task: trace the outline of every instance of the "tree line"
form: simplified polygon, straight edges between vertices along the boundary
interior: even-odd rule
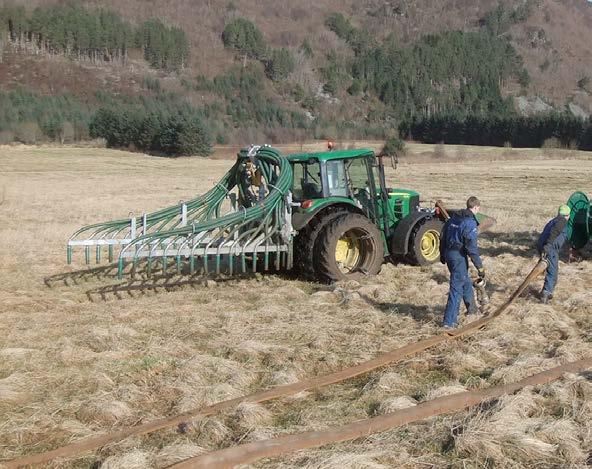
[[[211,135],[205,123],[203,113],[174,93],[161,92],[153,96],[141,96],[124,98],[109,96],[104,99],[102,104],[92,117],[89,124],[89,133],[92,138],[105,138],[108,147],[123,148],[131,148],[147,152],[172,156],[187,155],[208,156],[211,152]]]
[[[159,20],[149,20],[136,27],[125,21],[116,13],[105,9],[90,10],[74,5],[52,5],[38,7],[29,12],[22,6],[12,6],[0,8],[0,34],[12,44],[20,48],[28,48],[45,53],[67,55],[82,60],[118,62],[126,62],[129,49],[141,49],[146,59],[154,69],[177,70],[186,65],[189,54],[189,44],[183,29],[166,25]]]
[[[25,143],[32,144],[47,140],[65,142],[88,139],[88,126],[92,113],[91,108],[70,94],[64,94],[56,96],[42,96],[26,90],[19,89],[11,91],[0,91],[0,143],[9,143],[16,140]]]
[[[429,116],[452,111],[475,115],[493,114],[498,115],[510,114],[512,110],[511,102],[502,97],[501,86],[510,79],[517,79],[524,76],[525,72],[521,59],[506,37],[494,35],[486,28],[476,32],[450,31],[425,36],[412,45],[402,47],[392,35],[379,44],[369,33],[356,28],[340,13],[328,15],[325,24],[352,47],[354,59],[338,68],[338,60],[332,51],[327,56],[327,61],[330,66],[325,68],[328,90],[334,92],[348,84],[349,94],[371,93],[392,110],[392,114],[402,120]]]
[[[532,8],[532,1],[526,1],[513,8],[500,5],[485,15],[481,22],[481,28],[475,32],[449,31],[427,35],[410,45],[401,45],[392,34],[380,43],[368,32],[356,27],[340,13],[332,13],[326,18],[325,25],[350,46],[355,56],[349,62],[330,50],[323,71],[326,80],[325,91],[337,93],[347,88],[348,93],[354,95],[363,93],[378,98],[386,107],[385,117],[398,120],[400,136],[422,142],[527,147],[541,147],[553,139],[559,147],[591,149],[591,123],[566,113],[557,112],[529,117],[518,116],[511,98],[502,96],[502,87],[509,82],[515,82],[527,89],[530,78],[521,58],[511,44],[507,35],[510,26],[526,20]]]
[[[501,96],[501,83],[519,75],[523,69],[521,59],[506,39],[495,37],[483,32],[448,31],[438,34],[425,36],[410,47],[398,47],[395,42],[389,41],[375,48],[363,51],[356,58],[352,67],[352,78],[360,81],[362,90],[370,90],[401,119],[408,119],[417,116],[427,116],[453,111],[474,115],[495,114],[508,114],[512,112],[512,103]]]
[[[551,114],[527,117],[517,116],[484,116],[438,115],[402,123],[399,127],[400,135],[404,138],[430,143],[464,144],[475,145],[510,146],[520,148],[529,147],[533,148],[547,146],[551,140],[553,145],[565,148],[578,148],[584,150],[592,150],[592,123],[590,119],[585,120],[565,113],[551,113]]]
[[[499,7],[484,18],[482,28],[474,32],[451,31],[425,36],[411,45],[402,45],[392,35],[380,42],[368,32],[355,27],[341,14],[329,15],[325,24],[352,47],[353,54],[347,56],[330,50],[319,68],[326,92],[345,97],[338,108],[333,105],[323,108],[322,98],[288,79],[295,65],[291,50],[269,48],[256,24],[241,18],[228,22],[220,39],[244,61],[214,78],[181,79],[186,90],[212,93],[216,98],[199,108],[190,105],[177,94],[163,91],[159,79],[145,77],[143,85],[149,92],[146,97],[125,97],[99,93],[84,103],[69,95],[49,97],[21,90],[0,92],[0,142],[15,140],[32,143],[42,140],[67,141],[98,137],[104,138],[109,146],[137,149],[162,154],[209,154],[212,138],[218,143],[227,143],[229,134],[237,141],[273,141],[310,138],[353,139],[386,138],[398,130],[402,137],[430,143],[459,143],[483,145],[542,146],[551,138],[564,147],[592,149],[590,122],[559,113],[527,118],[516,115],[510,98],[504,98],[501,91],[506,81],[515,80],[527,87],[528,77],[520,59],[505,35],[508,25],[521,20],[527,13],[522,9],[509,12]],[[100,60],[123,60],[129,47],[142,47],[147,61],[155,68],[175,69],[184,65],[189,50],[183,32],[152,19],[135,28],[105,10],[86,10],[77,6],[38,7],[29,14],[22,8],[0,8],[0,39],[3,27],[7,40],[27,43],[45,41],[54,53],[81,54],[98,48]],[[346,119],[347,94],[358,95],[369,104],[365,120]],[[274,90],[296,103],[289,107],[272,96],[267,78],[274,81]]]
[[[84,103],[70,95],[46,96],[20,89],[12,91],[0,91],[0,143],[20,142],[28,144],[34,144],[46,141],[57,141],[65,143],[93,138],[104,138],[109,147],[130,148],[165,155],[208,155],[211,151],[211,141],[210,132],[204,120],[203,111],[193,107],[176,94],[160,92],[153,96],[126,97],[97,92],[92,104]]]

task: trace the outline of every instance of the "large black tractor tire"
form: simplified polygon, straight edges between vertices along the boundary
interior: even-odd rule
[[[384,261],[384,248],[381,233],[375,224],[365,216],[358,214],[348,213],[327,224],[320,234],[315,249],[315,268],[318,280],[329,283],[354,278],[360,275],[374,275],[378,274]]]
[[[316,280],[317,276],[314,259],[315,247],[319,239],[319,234],[325,229],[327,225],[348,212],[342,209],[327,212],[320,214],[308,223],[299,233],[295,240],[294,247],[294,264],[296,272],[304,278],[308,280]]]
[[[440,260],[440,243],[442,230],[444,225],[442,221],[436,218],[420,220],[414,228],[409,239],[409,250],[407,258],[410,263],[414,265],[424,266],[432,264]]]

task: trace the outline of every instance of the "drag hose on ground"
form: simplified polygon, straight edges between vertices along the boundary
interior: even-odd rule
[[[11,469],[27,465],[45,463],[57,458],[76,457],[83,453],[97,449],[128,437],[146,434],[162,429],[176,426],[189,421],[194,421],[233,408],[242,402],[260,403],[341,382],[400,361],[442,343],[470,335],[483,328],[505,312],[524,291],[533,280],[545,271],[547,263],[541,259],[510,297],[490,315],[469,323],[462,327],[421,340],[383,354],[373,359],[333,373],[300,381],[295,383],[279,386],[263,391],[217,403],[210,406],[185,412],[181,414],[126,428],[107,434],[93,437],[45,452],[24,457],[6,462],[6,467]]]
[[[248,464],[260,459],[282,455],[290,452],[359,438],[443,414],[459,411],[490,399],[513,393],[526,386],[544,385],[560,378],[566,373],[579,373],[592,368],[592,357],[560,366],[528,377],[516,382],[492,387],[486,389],[463,392],[441,397],[407,408],[380,416],[321,431],[313,431],[245,444],[201,455],[170,466],[175,469],[196,468],[222,469],[234,467],[240,464]]]

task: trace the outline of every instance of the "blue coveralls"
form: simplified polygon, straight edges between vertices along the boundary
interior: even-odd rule
[[[543,293],[547,293],[550,297],[553,293],[558,280],[559,260],[559,255],[560,251],[567,239],[567,223],[563,217],[558,216],[548,222],[540,236],[537,245],[538,254],[546,254],[548,263],[543,289]],[[564,228],[554,236],[554,229],[558,223],[565,224]]]
[[[483,265],[480,256],[477,242],[478,230],[478,224],[471,210],[463,210],[454,214],[446,223],[442,232],[440,260],[447,265],[450,272],[450,288],[444,316],[444,325],[453,327],[457,325],[460,303],[462,298],[469,314],[477,311],[472,282],[469,273],[468,256],[477,269],[481,269]]]

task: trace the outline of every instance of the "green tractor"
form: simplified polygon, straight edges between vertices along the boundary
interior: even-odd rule
[[[101,260],[103,250],[107,249],[110,263],[118,254],[118,273],[120,278],[130,264],[134,273],[140,263],[144,263],[147,275],[159,265],[164,273],[174,267],[179,274],[214,276],[273,270],[279,271],[295,269],[308,278],[326,282],[348,279],[360,274],[376,275],[385,261],[406,262],[418,265],[427,265],[438,260],[443,217],[436,209],[420,208],[418,193],[412,190],[387,188],[383,158],[366,149],[283,155],[269,146],[252,146],[239,152],[235,165],[210,191],[192,200],[155,212],[125,219],[100,223],[81,228],[68,241],[68,262],[72,262],[72,251],[77,246],[84,247],[86,263],[90,263],[91,249],[95,250],[96,262]]]
[[[340,280],[357,273],[373,275],[378,273],[385,260],[404,261],[417,265],[427,265],[439,259],[440,234],[444,223],[435,211],[420,208],[418,192],[405,189],[393,189],[386,186],[383,158],[375,156],[373,151],[361,149],[314,153],[293,154],[287,157],[293,172],[292,196],[295,202],[292,217],[292,224],[297,233],[294,252],[296,266],[306,277],[328,281]]]

